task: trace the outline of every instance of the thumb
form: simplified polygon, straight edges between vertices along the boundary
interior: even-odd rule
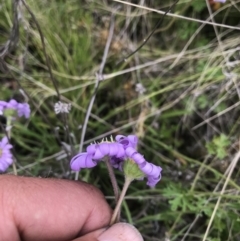
[[[76,241],[143,241],[143,239],[141,235],[137,229],[133,226],[127,223],[118,223],[116,224],[115,224],[109,228],[104,230],[104,229],[99,230],[89,233],[85,235],[80,238],[73,240]]]

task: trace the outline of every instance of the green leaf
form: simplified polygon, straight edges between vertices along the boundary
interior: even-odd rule
[[[222,159],[226,157],[227,155],[227,148],[230,144],[230,142],[227,136],[223,134],[219,135],[221,136],[214,137],[212,141],[206,144],[206,148],[207,148],[209,154],[215,155],[220,159]]]

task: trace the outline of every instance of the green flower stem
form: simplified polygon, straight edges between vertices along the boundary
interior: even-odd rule
[[[11,126],[11,117],[7,117],[7,121],[6,126],[7,133],[9,140],[11,137],[11,128],[10,130]]]
[[[117,217],[118,217],[118,213],[120,213],[120,211],[121,205],[124,199],[126,193],[130,184],[133,180],[132,178],[126,177],[125,180],[125,182],[120,196],[118,200],[117,204],[115,208],[110,222],[110,226],[117,222],[118,222]]]

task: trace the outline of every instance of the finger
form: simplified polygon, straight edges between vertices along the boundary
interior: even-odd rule
[[[79,238],[78,238],[71,241],[98,241],[98,237],[107,229],[100,229],[95,231],[94,231],[87,234]]]
[[[70,240],[92,231],[108,225],[110,220],[111,211],[103,196],[97,189],[90,185],[85,183],[66,180],[20,177],[5,175],[0,176],[0,197],[2,197],[0,204],[0,213],[5,214],[0,216],[0,232],[2,236],[7,238],[2,240],[20,241],[18,240],[31,241],[63,241]]]
[[[74,241],[143,241],[143,239],[141,235],[137,229],[133,226],[129,224],[125,223],[118,223],[108,228],[110,229],[104,230],[103,229],[93,232],[92,232],[80,238],[73,240]]]

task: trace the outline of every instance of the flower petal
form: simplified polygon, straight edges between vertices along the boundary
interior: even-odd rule
[[[0,100],[0,106],[1,106],[5,107],[7,104],[7,102],[5,101]]]
[[[128,157],[132,158],[133,154],[137,153],[137,152],[133,147],[130,147],[126,148],[125,152],[127,157]]]
[[[109,143],[109,156],[112,157],[117,155],[119,151],[119,144],[117,143]]]
[[[117,142],[121,141],[121,140],[126,138],[126,136],[122,135],[117,135],[115,138],[115,139]]]
[[[13,162],[12,155],[11,154],[9,155],[4,156],[6,155],[2,156],[4,157],[4,161],[9,165],[11,165]]]
[[[136,152],[134,153],[133,153],[131,158],[139,165],[145,163],[146,161],[143,156],[144,155],[139,154],[141,153]]]
[[[75,171],[79,171],[82,168],[89,168],[93,167],[97,165],[97,163],[92,160],[92,156],[87,153],[79,153],[79,154],[72,158],[70,163],[71,169]]]
[[[127,138],[131,144],[133,148],[136,148],[137,146],[138,141],[138,137],[135,135],[128,135]]]
[[[104,155],[108,155],[109,153],[109,148],[110,150],[109,145],[109,143],[100,143],[98,147],[99,147],[100,152]]]
[[[96,146],[96,150],[93,156],[93,159],[98,160],[102,159],[105,155],[101,152],[100,147],[99,149],[100,144],[97,144]]]
[[[122,165],[124,161],[123,159],[118,158],[114,156],[115,157],[111,157],[110,160],[110,164],[115,168],[122,170]]]
[[[6,162],[0,162],[0,172],[5,172],[9,166]]]
[[[115,139],[119,144],[123,145],[124,148],[127,148],[128,147],[130,142],[129,141],[126,136],[122,135],[117,135]]]
[[[96,148],[97,144],[92,144],[88,146],[87,149],[86,148],[88,154],[90,154],[94,155],[96,151],[97,147]]]
[[[11,144],[6,144],[4,148],[9,150],[10,149],[13,147]]]
[[[118,145],[118,153],[116,155],[117,158],[123,158],[125,155],[125,151],[123,147],[124,146]]]
[[[24,116],[25,118],[29,118],[30,116],[30,108],[28,103],[18,103],[17,109],[18,113],[19,118],[20,117]]]
[[[6,108],[17,109],[18,103],[15,99],[11,99],[7,104]]]
[[[87,157],[85,159],[84,167],[87,168],[91,168],[97,165],[97,162],[93,160],[92,159],[90,155],[87,155]]]
[[[139,167],[144,174],[149,175],[152,173],[153,169],[153,165],[150,163],[146,162],[140,165],[139,166]]]
[[[139,166],[140,169],[148,176],[152,176],[154,178],[158,178],[162,170],[162,168],[151,163],[145,162],[147,163],[144,163],[140,165]]]
[[[153,187],[160,181],[161,177],[161,173],[158,178],[155,178],[151,176],[148,177],[147,185],[150,185],[148,186]]]
[[[2,147],[5,147],[8,142],[8,139],[5,135],[2,139],[1,144]]]
[[[135,135],[128,135],[127,137],[122,135],[117,135],[115,139],[116,141],[122,145],[123,145],[123,146],[125,149],[129,147],[131,147],[136,148],[137,146],[138,141],[138,137]]]

